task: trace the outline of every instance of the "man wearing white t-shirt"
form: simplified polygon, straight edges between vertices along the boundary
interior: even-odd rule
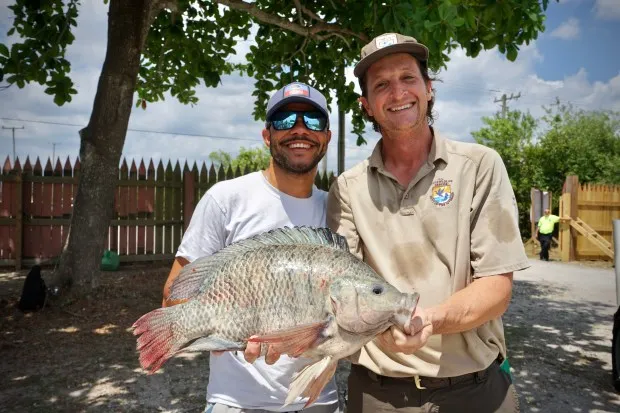
[[[288,226],[305,226],[324,227],[326,216],[326,192],[319,190],[313,185],[318,163],[325,154],[331,137],[326,99],[321,93],[306,84],[295,82],[280,89],[271,98],[267,107],[266,125],[262,132],[263,139],[271,152],[270,164],[266,170],[215,184],[199,201],[177,252],[175,260],[164,288],[164,306],[173,304],[167,302],[171,285],[182,267],[200,257],[212,254],[232,243],[273,229]],[[300,398],[283,408],[293,374],[308,364],[308,360],[283,356],[275,363],[270,353],[252,363],[248,363],[242,351],[211,354],[206,413],[284,412],[327,413],[338,412],[338,397],[334,378],[330,381],[316,401],[304,410],[305,399]],[[246,351],[250,362],[257,349]]]

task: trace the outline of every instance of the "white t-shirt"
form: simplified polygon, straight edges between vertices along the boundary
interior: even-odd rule
[[[277,228],[288,226],[325,226],[327,193],[314,187],[311,197],[303,199],[293,197],[279,191],[270,184],[261,172],[255,172],[241,177],[216,184],[201,198],[194,212],[187,230],[184,235],[176,256],[185,258],[191,262],[200,257],[211,254],[234,242]],[[252,364],[246,362],[242,352],[238,351],[210,357],[210,371],[207,392],[207,402],[219,403],[238,408],[261,409],[272,411],[288,411],[301,410],[305,403],[302,398],[282,409],[293,374],[309,363],[307,359],[283,356],[273,365],[267,365],[262,356]],[[339,395],[333,377],[314,404],[328,404],[337,403]]]

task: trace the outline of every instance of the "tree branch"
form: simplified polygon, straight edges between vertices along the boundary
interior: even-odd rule
[[[295,7],[297,10],[298,15],[299,19],[299,22],[301,26],[305,26],[305,23],[302,14],[302,7],[300,3],[300,0],[294,0],[295,6]]]
[[[309,27],[304,27],[298,24],[263,11],[256,7],[255,3],[248,3],[242,0],[214,0],[219,4],[225,5],[233,9],[246,12],[258,20],[264,23],[274,25],[284,29],[306,37],[313,37],[320,41],[332,36],[337,33],[343,35],[353,36],[365,42],[369,40],[365,34],[361,33],[356,33],[339,25],[335,24],[321,22]],[[327,33],[327,35],[320,35],[320,33]]]
[[[303,6],[301,6],[301,11],[302,11],[309,16],[320,22],[324,22],[324,20],[319,17],[315,13]]]

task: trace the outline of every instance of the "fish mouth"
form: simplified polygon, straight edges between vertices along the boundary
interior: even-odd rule
[[[410,294],[403,294],[400,304],[397,310],[392,319],[393,323],[398,327],[399,327],[407,334],[411,334],[411,319],[414,312],[417,307],[418,302],[420,297],[418,293],[414,293]]]

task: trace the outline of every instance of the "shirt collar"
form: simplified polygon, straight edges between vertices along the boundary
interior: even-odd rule
[[[436,164],[437,160],[442,160],[443,162],[447,162],[447,150],[445,138],[436,130],[431,127],[431,130],[433,134],[433,139],[427,163],[430,164]],[[375,146],[372,153],[369,158],[369,165],[371,168],[375,168],[379,170],[384,170],[384,164],[381,151],[383,139],[382,137]]]

